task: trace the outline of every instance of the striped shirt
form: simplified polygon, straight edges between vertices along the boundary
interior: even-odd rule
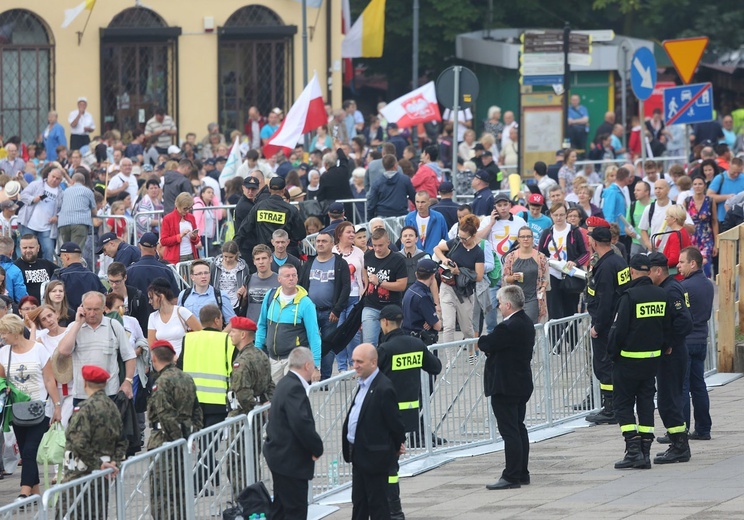
[[[92,210],[96,210],[96,205],[93,191],[83,184],[76,184],[61,192],[60,197],[60,210],[59,214],[58,227],[73,225],[92,225]]]

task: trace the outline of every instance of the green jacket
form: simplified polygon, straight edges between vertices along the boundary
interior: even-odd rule
[[[25,402],[31,400],[29,395],[17,389],[11,384],[9,385],[5,378],[0,378],[0,409],[3,409],[2,428],[2,432],[9,432],[13,417],[12,414],[12,403]],[[8,399],[8,394],[10,394],[10,399]]]

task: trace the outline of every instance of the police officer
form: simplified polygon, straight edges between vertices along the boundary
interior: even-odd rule
[[[659,414],[667,430],[667,435],[656,439],[661,443],[671,443],[666,453],[660,453],[654,460],[654,464],[662,464],[689,461],[691,456],[689,448],[687,428],[683,411],[683,388],[687,365],[688,356],[685,338],[692,330],[693,324],[689,306],[689,297],[680,283],[669,272],[667,256],[659,252],[653,252],[648,255],[651,266],[650,276],[654,284],[663,289],[667,294],[670,305],[669,310],[673,322],[668,344],[670,349],[666,351],[659,365],[657,376],[658,385],[657,404]]]
[[[105,369],[92,365],[84,365],[81,370],[84,381],[84,389],[88,398],[75,409],[66,430],[65,458],[62,483],[68,482],[86,475],[91,474],[94,470],[112,468],[118,473],[117,465],[125,458],[128,442],[122,435],[122,419],[117,407],[105,392],[105,387],[110,375]],[[73,511],[68,511],[69,493],[62,493],[60,505],[63,517],[81,520],[85,518],[106,518],[108,486],[97,486],[96,490],[97,496],[88,498]],[[95,513],[87,508],[94,503]]]
[[[106,291],[97,275],[83,265],[81,261],[82,257],[81,249],[75,242],[66,242],[61,246],[59,254],[63,267],[56,270],[52,276],[52,280],[61,280],[64,284],[69,307],[76,310],[81,304],[83,294],[89,291],[98,291],[105,295]]]
[[[152,363],[156,376],[147,408],[147,416],[151,422],[152,429],[147,446],[148,451],[167,443],[187,437],[202,427],[202,410],[198,402],[195,383],[192,378],[174,365],[175,349],[169,342],[160,339],[151,345]],[[166,519],[180,519],[186,516],[187,499],[183,486],[175,485],[175,479],[182,480],[185,469],[179,457],[163,457],[157,464],[150,476],[150,496],[151,512],[155,520]]]
[[[590,245],[599,257],[592,270],[592,275],[587,284],[587,310],[590,315],[594,373],[599,381],[602,400],[602,407],[600,411],[586,417],[587,421],[599,424],[614,424],[616,421],[613,410],[612,360],[607,355],[607,340],[612,321],[614,310],[619,297],[618,289],[630,281],[629,269],[624,259],[613,252],[611,246],[611,233],[608,227],[596,227],[589,233]]]
[[[624,459],[615,463],[615,469],[651,469],[650,448],[653,441],[655,377],[666,339],[671,327],[671,321],[667,306],[667,295],[663,290],[655,286],[649,277],[650,263],[647,255],[637,254],[632,257],[630,263],[631,281],[623,286],[624,290],[618,301],[615,319],[609,333],[607,347],[608,357],[614,361],[612,372],[614,391],[613,390],[614,413],[626,443],[626,453]],[[637,410],[638,418],[637,423],[633,408]]]
[[[304,223],[297,209],[282,198],[286,184],[282,177],[273,177],[269,183],[269,190],[271,194],[268,199],[257,202],[249,215],[245,218],[235,236],[235,241],[240,245],[242,258],[251,258],[252,248],[258,244],[270,244],[273,232],[279,229],[283,229],[288,233],[290,241],[287,252],[297,257],[300,256],[299,244],[306,236]]]
[[[405,292],[402,302],[403,316],[402,328],[404,332],[422,339],[427,346],[436,343],[442,326],[436,310],[437,305],[432,291],[436,289],[436,279],[435,275],[438,264],[430,259],[422,259],[418,261],[415,274],[417,279]]]
[[[402,309],[396,305],[387,305],[380,311],[381,330],[384,335],[378,348],[378,369],[393,382],[399,401],[398,406],[407,432],[417,432],[419,424],[419,417],[421,393],[421,369],[432,375],[440,374],[442,367],[441,361],[431,353],[422,340],[411,336],[400,328],[404,317]],[[396,457],[388,479],[388,501],[392,520],[405,520],[400,500],[400,490],[398,482],[398,461]]]
[[[156,248],[158,244],[158,238],[156,233],[148,232],[143,234],[139,241],[139,245],[141,256],[139,260],[127,267],[127,284],[133,286],[140,290],[143,294],[147,295],[148,289],[151,283],[157,278],[164,278],[168,281],[174,295],[179,293],[179,287],[172,269],[159,261],[156,256]],[[153,311],[148,302],[148,314]]]
[[[253,320],[243,317],[233,317],[230,321],[231,329],[229,333],[231,343],[238,352],[232,364],[232,369],[228,394],[229,417],[248,414],[254,407],[271,400],[273,396],[275,385],[271,376],[271,369],[269,359],[265,353],[254,346],[254,339],[257,326]],[[242,474],[243,462],[239,457],[240,453],[235,453],[236,457],[231,460],[228,466],[228,475],[233,487],[234,497],[246,486],[246,480]],[[254,437],[256,443],[254,452],[259,453],[262,437],[259,432]]]
[[[100,246],[96,254],[99,255],[104,254],[112,258],[114,262],[119,262],[123,264],[127,267],[136,262],[141,258],[141,253],[137,248],[119,239],[115,233],[110,232],[104,234],[100,240]]]

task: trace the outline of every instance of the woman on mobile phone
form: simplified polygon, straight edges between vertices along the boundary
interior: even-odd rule
[[[201,241],[195,219],[192,213],[194,202],[192,195],[184,192],[176,197],[174,210],[163,218],[160,242],[164,247],[164,259],[174,264],[199,258],[197,247]]]

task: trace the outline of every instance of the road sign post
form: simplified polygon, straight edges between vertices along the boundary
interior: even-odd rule
[[[664,117],[666,125],[679,124],[691,124],[713,120],[713,93],[711,83],[702,83],[664,89]]]

